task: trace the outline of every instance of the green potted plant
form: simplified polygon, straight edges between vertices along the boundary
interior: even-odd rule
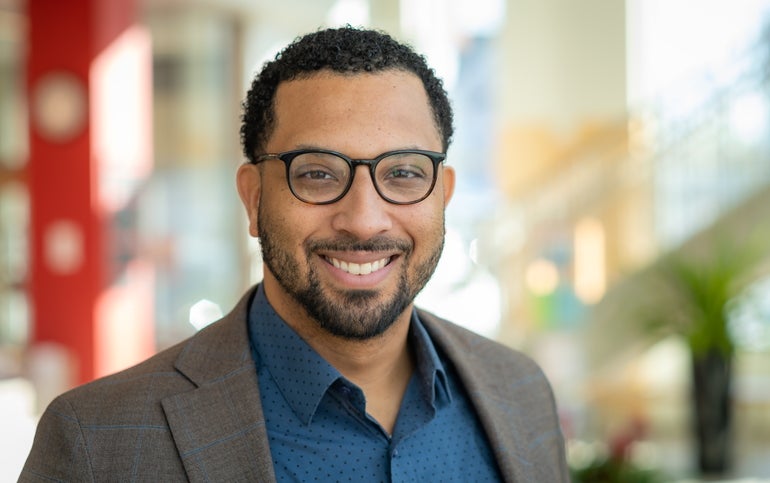
[[[692,377],[693,426],[697,444],[698,468],[702,474],[722,474],[728,469],[730,461],[731,389],[733,361],[736,348],[730,329],[728,308],[730,302],[758,277],[757,268],[762,258],[762,250],[744,240],[743,246],[721,240],[689,251],[680,250],[662,258],[652,271],[653,289],[656,293],[656,301],[646,308],[648,329],[656,333],[676,333],[685,338],[691,354]]]

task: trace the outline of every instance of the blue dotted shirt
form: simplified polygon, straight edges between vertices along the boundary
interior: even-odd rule
[[[365,412],[366,402],[362,390],[346,379],[282,321],[269,304],[260,285],[251,306],[249,317],[249,333],[258,374],[260,391],[275,472],[278,481],[320,481],[411,482],[418,481],[465,482],[502,481],[483,430],[451,364],[438,354],[415,312],[412,317],[409,338],[415,353],[417,368],[406,390],[392,436]]]

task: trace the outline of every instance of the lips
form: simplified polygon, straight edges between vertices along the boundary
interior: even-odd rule
[[[326,256],[325,259],[335,267],[343,271],[353,275],[368,275],[378,271],[385,267],[391,261],[391,257],[386,257],[372,262],[360,263],[356,263],[342,260],[332,257]]]

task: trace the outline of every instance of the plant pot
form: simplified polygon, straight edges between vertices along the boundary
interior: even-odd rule
[[[722,475],[728,470],[730,462],[731,434],[731,417],[732,409],[730,393],[732,366],[732,358],[717,351],[711,351],[702,355],[693,355],[693,384],[692,391],[694,407],[693,416],[698,458],[698,468],[703,475]]]

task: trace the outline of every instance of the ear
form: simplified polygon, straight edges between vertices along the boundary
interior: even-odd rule
[[[261,175],[258,167],[248,163],[240,166],[237,172],[236,179],[236,183],[239,196],[246,210],[249,222],[249,232],[251,236],[255,237],[259,236],[257,223],[258,211],[261,194]]]
[[[442,168],[442,178],[441,180],[444,197],[444,207],[446,208],[454,193],[456,173],[453,167],[444,165]]]

